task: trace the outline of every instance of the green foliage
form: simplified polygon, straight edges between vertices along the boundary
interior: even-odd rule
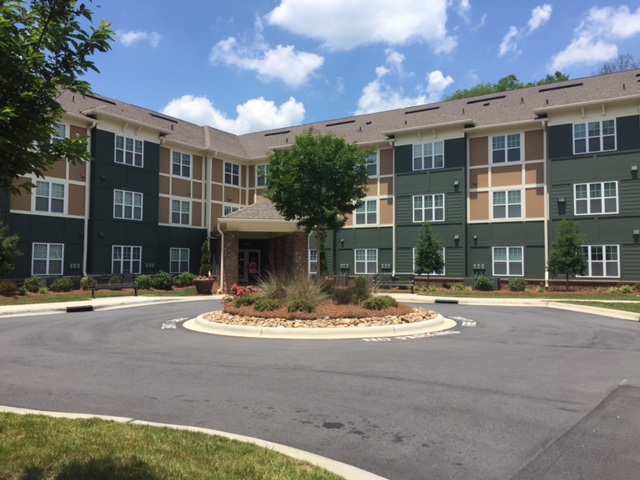
[[[9,228],[0,221],[0,278],[6,278],[14,270],[15,266],[13,262],[18,257],[22,255],[17,246],[20,239],[18,235],[9,235]],[[0,130],[0,153],[2,150],[2,134]],[[0,21],[0,32],[1,30],[1,19]],[[0,112],[0,120],[2,118]]]
[[[493,289],[493,282],[488,278],[484,276],[480,276],[476,281],[475,288],[480,291],[492,291]]]
[[[274,150],[269,156],[269,173],[265,195],[286,220],[293,220],[308,233],[315,229],[318,255],[322,256],[322,244],[325,230],[338,230],[345,224],[347,215],[351,214],[361,204],[361,200],[367,195],[368,174],[365,159],[372,150],[359,148],[356,143],[348,144],[344,138],[340,138],[330,133],[322,134],[311,129],[297,136],[291,148]],[[318,276],[322,277],[324,273],[324,262],[318,261]]]
[[[298,299],[291,302],[288,306],[288,312],[303,312],[310,313],[315,311],[316,305],[307,300],[302,299]]]
[[[569,219],[563,219],[560,223],[559,230],[550,252],[547,268],[550,274],[556,275],[560,274],[565,275],[567,290],[569,283],[569,277],[584,273],[588,265],[587,259],[583,252],[582,245],[586,244],[586,239],[584,235],[579,232],[578,223]]]
[[[107,22],[102,21],[98,27],[87,29],[82,28],[92,22],[92,12],[81,1],[55,0],[31,0],[27,6],[25,1],[0,2],[0,155],[3,165],[0,175],[0,189],[14,193],[19,193],[34,186],[31,182],[13,183],[19,177],[32,173],[40,177],[57,161],[64,158],[73,163],[88,161],[91,157],[86,138],[67,138],[51,143],[56,124],[63,114],[63,109],[57,100],[61,91],[66,89],[82,94],[90,93],[89,83],[81,79],[88,70],[98,71],[91,59],[95,53],[108,51],[113,38]]]
[[[95,279],[91,277],[85,276],[86,277],[82,277],[80,281],[80,285],[82,290],[89,290],[91,289],[97,285],[97,281]]]
[[[623,294],[628,294],[632,293],[633,289],[633,287],[629,285],[623,285],[619,288],[619,292]]]
[[[331,295],[334,302],[339,305],[346,305],[351,303],[353,296],[353,292],[352,288],[347,286],[348,287],[334,287]]]
[[[212,257],[209,246],[209,240],[205,239],[201,248],[201,259],[199,273],[200,276],[208,276],[211,270],[212,266]]]
[[[541,286],[540,286],[535,290],[539,293],[543,293],[545,292],[545,288]]]
[[[297,301],[302,301],[310,304],[315,307],[326,301],[329,295],[327,293],[327,289],[324,281],[304,276],[297,278],[289,278],[289,281],[285,285],[285,302],[289,303]]]
[[[280,274],[268,274],[259,278],[257,284],[258,289],[262,292],[262,295],[266,298],[277,300],[280,302],[284,302],[287,296],[286,289],[286,284],[289,280],[287,276]]]
[[[383,310],[390,307],[397,307],[398,303],[393,297],[385,295],[381,296],[375,296],[370,298],[363,302],[362,306],[367,309],[372,310]]]
[[[148,290],[152,288],[152,280],[150,276],[148,275],[139,275],[134,279],[134,284],[140,289]]]
[[[525,292],[527,287],[527,281],[522,278],[514,278],[509,280],[509,288],[511,291],[518,292]]]
[[[50,286],[50,290],[56,292],[70,292],[73,288],[73,282],[70,278],[66,277],[61,277],[63,278],[58,278],[52,282]]]
[[[189,272],[184,272],[180,274],[175,276],[174,280],[174,284],[179,287],[187,287],[193,284],[193,282],[196,277],[197,276]]]
[[[427,286],[429,286],[429,277],[431,272],[441,272],[444,265],[444,261],[440,253],[442,247],[442,243],[438,237],[432,232],[430,223],[424,222],[418,236],[414,259],[415,265],[415,273],[419,275],[427,273]]]
[[[38,293],[41,294],[47,294],[49,291],[50,290],[46,287],[42,287],[38,289]]]
[[[352,298],[352,303],[359,304],[365,301],[370,298],[372,294],[372,290],[371,285],[368,278],[363,276],[357,276],[354,281],[353,285]]]
[[[240,307],[253,305],[261,298],[254,295],[244,295],[237,297],[234,302],[235,307]]]
[[[171,274],[162,270],[155,274],[152,279],[151,284],[154,289],[165,290],[171,290],[173,286],[173,278]]]
[[[120,275],[111,275],[107,283],[111,286],[117,286],[115,287],[122,285],[124,282],[124,278]]]
[[[23,286],[18,289],[18,294],[22,296],[24,296],[28,294],[28,290]]]
[[[452,288],[452,284],[449,282],[443,282],[442,285],[442,287],[446,289],[450,289]]]
[[[453,284],[453,290],[457,291],[461,291],[464,290],[464,285],[459,283],[455,283],[457,284]]]
[[[496,84],[488,83],[481,83],[471,88],[458,90],[445,98],[446,101],[467,98],[484,95],[524,88],[533,86],[537,86],[569,80],[569,76],[557,71],[552,75],[547,73],[546,77],[538,81],[525,83],[521,82],[516,75],[511,74],[498,80]]]
[[[635,285],[635,289],[636,291],[640,291],[640,282],[636,282]]]
[[[281,304],[278,300],[267,298],[261,298],[253,304],[255,310],[260,312],[265,311],[271,311],[276,310],[280,308]]]
[[[41,288],[45,287],[45,283],[40,277],[36,276],[32,276],[24,280],[23,286],[28,292],[37,293]]]
[[[4,280],[0,281],[0,294],[7,295],[13,294],[14,293],[18,290],[18,286],[16,282],[11,280]]]

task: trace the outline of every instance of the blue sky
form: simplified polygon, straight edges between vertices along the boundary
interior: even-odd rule
[[[96,93],[191,121],[239,134],[439,101],[446,95],[481,82],[493,82],[514,72],[522,82],[538,80],[558,69],[572,78],[589,76],[604,62],[627,52],[640,59],[640,0],[614,4],[609,0],[563,0],[554,2],[463,0],[201,0],[93,0],[94,20],[110,21],[117,37],[111,51],[94,57],[101,74],[90,73],[86,77]]]

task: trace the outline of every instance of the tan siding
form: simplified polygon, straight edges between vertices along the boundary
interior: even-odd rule
[[[253,166],[249,166],[249,182],[248,184],[250,188],[255,188],[256,186],[256,167],[252,165]]]
[[[160,147],[159,159],[160,161],[159,167],[160,173],[169,174],[171,173],[171,158],[170,149],[165,147]]]
[[[534,160],[539,160],[544,158],[544,135],[542,130],[537,130],[533,131],[529,131],[525,132],[525,161]]]
[[[198,180],[202,180],[203,178],[203,157],[201,156],[195,155],[191,158],[193,158],[193,162],[192,175],[193,179]]]
[[[169,199],[164,197],[159,197],[159,223],[163,223],[167,224],[170,220],[170,203]]]
[[[377,178],[372,178],[374,179],[368,179],[367,186],[368,184],[367,196],[378,196],[378,187]]]
[[[85,182],[86,180],[86,170],[87,168],[85,163],[79,164],[69,164],[69,179],[74,181]]]
[[[223,201],[223,187],[219,185],[212,185],[211,188],[212,192],[211,193],[211,197],[213,201],[219,201],[217,202]]]
[[[45,172],[46,177],[65,179],[67,178],[67,163],[66,159],[61,159],[54,163],[53,167]]]
[[[192,198],[197,199],[201,199],[202,197],[202,192],[203,188],[202,183],[197,182],[193,182],[191,185],[192,191]]]
[[[522,168],[520,164],[516,165],[511,165],[492,169],[491,178],[491,186],[496,187],[522,185]]]
[[[223,183],[224,177],[223,175],[224,169],[223,161],[218,159],[213,159],[213,170],[212,172],[213,176],[212,180],[215,182]]]
[[[390,199],[385,199],[380,201],[380,224],[393,224],[393,199],[389,198]]]
[[[69,185],[68,212],[69,216],[70,215],[84,216],[85,196],[85,187],[76,185]]]
[[[479,138],[474,138],[470,139],[469,143],[470,157],[470,166],[477,166],[488,165],[488,137],[481,137]]]
[[[176,178],[172,178],[171,184],[172,188],[171,194],[175,196],[187,197],[191,197],[191,183],[189,180],[185,180]]]
[[[82,137],[87,136],[87,132],[86,128],[80,127],[74,125],[70,125],[69,131],[69,135],[71,139],[74,139],[78,137]]]
[[[526,189],[526,218],[539,218],[544,217],[544,188],[536,188],[534,189]]]
[[[348,215],[346,218],[346,221],[345,226],[352,226],[354,225],[353,220],[353,215],[355,215],[355,210],[352,215]]]
[[[488,169],[474,169],[470,171],[470,184],[471,188],[488,188],[489,184],[488,175]]]
[[[478,192],[476,193],[470,193],[470,221],[476,221],[489,220],[489,192]]]
[[[393,195],[393,179],[391,178],[384,178],[380,179],[380,194],[381,196],[388,195]]]
[[[380,164],[379,167],[380,171],[380,175],[393,175],[393,149],[386,149],[384,150],[380,150],[379,155],[379,160]]]
[[[202,204],[199,202],[193,202],[192,205],[192,226],[197,227],[202,226]]]
[[[230,187],[226,186],[224,194],[225,200],[227,202],[239,204],[240,202],[241,195],[240,193],[240,189],[236,187]]]
[[[32,194],[23,193],[20,195],[11,195],[11,210],[27,211],[31,211],[31,204]],[[20,177],[14,184],[19,184],[32,181],[32,180],[24,177]],[[84,204],[84,198],[83,201]]]
[[[170,193],[170,177],[164,176],[160,176],[159,179],[159,193],[169,195]]]
[[[525,166],[525,180],[526,184],[540,184],[544,183],[544,164],[540,163],[534,164],[529,164]]]
[[[211,226],[212,224],[215,231],[217,219],[221,217],[222,215],[223,210],[223,206],[220,204],[213,204],[211,207]]]

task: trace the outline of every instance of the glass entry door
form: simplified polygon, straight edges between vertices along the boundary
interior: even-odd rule
[[[260,250],[239,250],[238,255],[238,280],[240,283],[251,284],[256,284],[260,271]]]

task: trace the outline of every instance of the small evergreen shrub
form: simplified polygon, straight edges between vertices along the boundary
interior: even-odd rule
[[[150,276],[146,275],[139,275],[134,279],[134,284],[140,289],[147,290],[151,289],[152,285],[152,280]]]
[[[432,292],[437,292],[437,287],[434,285],[430,285],[429,287],[429,291]]]
[[[638,291],[640,291],[640,282],[636,282],[635,286],[635,290]]]
[[[352,302],[358,304],[359,304],[371,297],[371,286],[367,277],[361,276],[357,276],[354,281],[353,288],[353,295]]]
[[[50,290],[56,292],[70,292],[73,288],[73,282],[69,277],[64,277],[55,279],[50,286]]]
[[[23,286],[28,292],[37,293],[40,289],[45,287],[44,281],[39,277],[34,275],[24,280]]]
[[[24,296],[28,294],[28,290],[23,286],[18,289],[18,294],[22,296]]]
[[[623,294],[628,294],[632,293],[633,289],[630,285],[624,285],[619,288],[619,292]]]
[[[262,298],[257,301],[253,305],[255,310],[260,312],[265,311],[271,311],[276,310],[281,307],[281,303],[277,300],[266,298]]]
[[[4,280],[0,281],[0,294],[6,295],[10,295],[14,293],[18,290],[18,286],[16,282],[11,280]]]
[[[514,278],[510,280],[509,281],[509,288],[511,291],[518,292],[525,292],[527,287],[527,281],[522,278]]]
[[[82,277],[80,281],[80,285],[82,290],[89,290],[91,289],[97,285],[97,281],[95,279],[91,277],[85,276],[86,277]]]
[[[155,274],[151,282],[153,288],[161,290],[171,290],[173,286],[173,278],[171,274],[167,272],[161,270],[156,274]]]
[[[254,305],[259,299],[259,297],[252,295],[242,295],[244,296],[240,296],[235,299],[234,304],[236,307],[240,307]]]
[[[613,286],[608,289],[609,293],[615,294],[620,292],[619,288],[614,286]]]
[[[196,275],[189,272],[184,272],[180,274],[175,276],[174,280],[174,284],[179,287],[187,287],[192,285],[194,280],[196,277]]]
[[[541,286],[540,286],[535,290],[539,293],[543,293],[545,292],[545,288]]]
[[[299,299],[291,302],[288,306],[288,312],[303,312],[310,313],[315,311],[315,305],[309,301],[303,299]]]
[[[385,295],[383,296],[378,296],[372,297],[363,302],[362,306],[367,309],[372,310],[383,310],[390,307],[397,307],[398,305],[397,301],[392,297]]]
[[[124,280],[122,276],[118,275],[112,275],[109,279],[108,284],[111,286],[119,286],[123,284]]]
[[[443,282],[442,285],[442,287],[446,289],[450,289],[452,288],[452,284],[449,282]]]
[[[453,284],[453,290],[458,291],[460,291],[465,290],[464,285],[459,283],[455,283],[457,284]]]
[[[39,287],[38,293],[41,294],[47,294],[49,291],[49,289],[45,287],[41,287],[40,289]]]
[[[484,276],[480,276],[476,281],[476,283],[475,288],[480,291],[492,291],[493,289],[493,285],[492,281],[488,278]]]

